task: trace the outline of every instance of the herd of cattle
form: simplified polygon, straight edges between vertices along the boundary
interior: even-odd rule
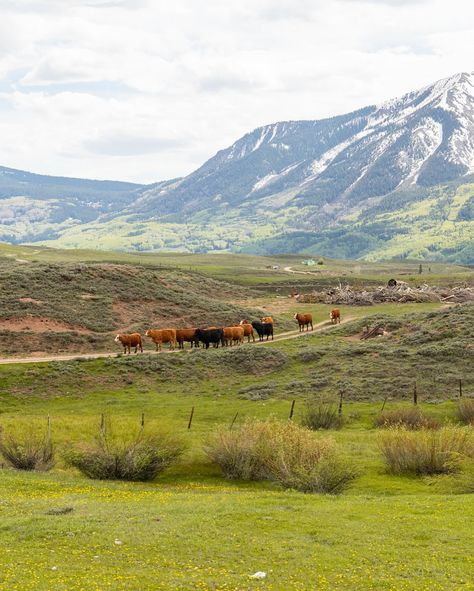
[[[163,344],[168,343],[171,350],[175,350],[177,343],[180,350],[184,348],[184,343],[189,342],[191,347],[199,347],[201,343],[207,349],[212,345],[217,348],[219,346],[230,346],[244,343],[246,336],[248,342],[255,341],[255,331],[260,341],[274,339],[274,323],[272,317],[268,316],[258,321],[243,320],[238,324],[221,328],[213,326],[205,328],[192,328],[176,329],[172,328],[160,329],[150,329],[145,332],[145,336],[151,339],[156,344],[156,351],[161,351]],[[115,338],[115,342],[122,345],[125,353],[131,354],[131,348],[135,348],[135,354],[139,350],[143,353],[143,342],[141,333],[134,333],[130,334],[118,334]],[[298,322],[300,332],[306,330],[313,330],[312,313],[299,313],[294,315],[294,319]],[[333,309],[330,313],[331,323],[340,323],[340,309]]]

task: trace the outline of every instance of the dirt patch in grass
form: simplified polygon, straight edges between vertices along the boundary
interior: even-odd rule
[[[31,303],[37,305],[41,305],[45,302],[28,297],[23,297],[18,299],[18,302],[26,304]]]
[[[0,330],[13,331],[29,331],[37,333],[52,332],[71,332],[71,331],[83,334],[89,334],[93,331],[83,327],[70,325],[64,322],[45,317],[27,316],[19,318],[0,318]]]

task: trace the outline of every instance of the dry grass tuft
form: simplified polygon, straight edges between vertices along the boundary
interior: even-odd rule
[[[438,429],[441,427],[441,423],[435,418],[425,414],[416,406],[413,405],[408,407],[402,407],[395,409],[382,412],[377,416],[374,422],[376,427],[386,428],[401,427],[411,430],[428,429]]]
[[[212,461],[218,464],[227,478],[238,478],[248,480],[271,480],[286,488],[292,488],[305,492],[314,492],[332,494],[342,493],[356,476],[356,472],[340,454],[333,439],[316,437],[311,431],[292,422],[264,421],[249,421],[233,431],[223,428],[215,432],[204,449]]]
[[[415,432],[404,428],[391,428],[380,435],[380,446],[389,472],[393,474],[405,474],[428,475],[454,473],[459,471],[465,458],[474,456],[474,445],[472,429],[451,427],[437,430],[423,429]]]

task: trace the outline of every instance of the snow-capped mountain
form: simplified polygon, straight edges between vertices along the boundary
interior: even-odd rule
[[[213,214],[237,207],[240,211],[257,213],[260,207],[277,209],[295,206],[309,208],[311,227],[319,227],[343,213],[355,211],[396,190],[412,186],[426,187],[456,179],[474,172],[474,74],[462,73],[440,81],[432,85],[377,106],[370,106],[346,115],[315,121],[287,121],[265,126],[247,134],[228,148],[219,152],[195,172],[170,186],[159,190],[151,189],[132,207],[133,211],[172,220],[177,213],[182,221],[205,209]]]
[[[204,251],[221,250],[261,253],[300,252],[350,258],[382,258],[401,257],[474,263],[474,74],[461,73],[385,103],[324,120],[280,122],[258,128],[221,151],[189,176],[146,186],[43,177],[0,167],[0,240],[40,242],[54,246],[158,250]]]

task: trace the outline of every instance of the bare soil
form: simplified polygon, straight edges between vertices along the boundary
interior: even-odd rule
[[[0,318],[0,330],[6,330],[14,332],[23,331],[29,331],[37,333],[54,332],[69,332],[74,331],[83,334],[90,334],[93,332],[85,327],[71,325],[60,321],[45,317],[40,317],[29,315],[19,318]]]

